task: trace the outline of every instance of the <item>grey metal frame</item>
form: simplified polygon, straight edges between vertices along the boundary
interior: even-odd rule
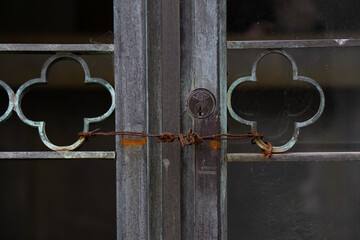
[[[283,49],[304,48],[315,48],[338,47],[360,47],[360,39],[307,39],[305,40],[267,40],[245,41],[227,41],[227,49]]]
[[[89,54],[94,55],[98,54],[105,55],[112,55],[114,51],[114,44],[0,44],[0,52],[11,53],[30,53],[28,52],[35,53],[68,53]]]
[[[278,162],[300,162],[298,161],[305,162],[310,161],[314,162],[343,161],[356,161],[360,160],[360,152],[302,152],[300,153],[292,153],[276,154],[271,157],[271,161]],[[235,153],[231,154],[227,154],[227,162],[236,162],[265,161],[269,161],[264,159],[264,158],[261,154],[239,153]]]

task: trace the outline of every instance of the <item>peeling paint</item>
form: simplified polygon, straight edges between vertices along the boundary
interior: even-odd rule
[[[212,141],[211,142],[210,140],[209,145],[212,149],[217,149],[221,147],[221,145],[220,141],[216,140]]]
[[[120,144],[122,146],[128,147],[129,146],[142,146],[147,144],[147,139],[145,138],[136,139],[128,138],[121,137]]]

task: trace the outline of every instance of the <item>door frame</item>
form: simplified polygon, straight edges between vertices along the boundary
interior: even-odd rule
[[[177,133],[186,131],[190,128],[202,135],[226,133],[226,0],[175,0],[170,3],[166,0],[149,1],[143,0],[114,0],[114,58],[116,101],[116,131],[138,131],[152,133],[168,131]],[[226,239],[226,143],[209,144],[208,142],[180,149],[178,144],[160,144],[144,139],[133,140],[127,145],[118,136],[116,140],[117,206],[117,239]],[[212,92],[216,100],[215,112],[207,118],[201,119],[194,118],[188,113],[186,104],[188,95],[196,88],[205,88]]]

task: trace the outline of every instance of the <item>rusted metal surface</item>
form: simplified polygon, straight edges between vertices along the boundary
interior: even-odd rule
[[[128,141],[132,140],[137,143],[135,145],[146,145],[146,138],[158,138],[158,143],[169,143],[178,140],[182,147],[200,144],[205,140],[214,140],[218,141],[223,140],[235,140],[252,138],[251,142],[258,141],[262,139],[264,135],[260,133],[253,132],[245,134],[228,134],[222,133],[218,134],[214,134],[206,136],[202,136],[195,132],[190,128],[185,135],[181,133],[175,135],[170,132],[164,132],[160,134],[153,134],[140,132],[122,131],[99,132],[100,129],[98,129],[86,132],[81,132],[77,135],[84,138],[87,140],[96,136],[122,136],[121,140],[121,145],[127,145],[122,142],[125,139]],[[124,136],[140,137],[139,139],[135,139],[124,138]],[[266,146],[267,148],[271,148],[271,143],[266,143],[270,146]],[[136,142],[135,140],[140,140]]]
[[[64,160],[69,159],[67,160],[78,159],[95,159],[110,160],[114,160],[115,158],[115,152],[111,151],[89,151],[83,152],[79,151],[73,152],[56,152],[52,151],[48,152],[47,151],[43,151],[41,152],[0,152],[0,159],[30,159],[28,160],[35,159],[59,159]]]
[[[54,53],[71,53],[92,54],[102,54],[109,55],[113,54],[114,48],[114,44],[0,44],[0,52],[11,53],[27,53],[31,52],[32,54],[37,53],[47,53],[45,54]]]
[[[280,49],[301,48],[317,48],[340,47],[360,47],[360,39],[308,39],[306,40],[267,40],[245,41],[227,41],[227,49]]]
[[[38,128],[39,135],[42,141],[46,146],[52,150],[57,151],[68,151],[73,150],[81,146],[84,141],[84,137],[80,137],[76,142],[71,145],[65,146],[58,146],[50,142],[47,136],[45,128],[45,122],[41,121],[33,121],[29,119],[24,115],[21,107],[22,103],[21,103],[24,96],[31,86],[37,84],[46,84],[48,72],[53,64],[59,61],[64,60],[71,60],[75,61],[81,65],[84,71],[85,75],[85,84],[99,84],[106,88],[109,92],[111,96],[112,102],[110,107],[102,116],[91,118],[84,118],[83,132],[89,131],[89,124],[102,121],[109,117],[115,108],[115,92],[113,88],[109,83],[102,79],[98,78],[94,78],[90,76],[90,72],[88,67],[85,61],[80,57],[75,55],[69,54],[64,55],[54,55],[47,60],[44,64],[41,71],[41,77],[27,81],[18,89],[15,96],[5,83],[1,82],[0,81],[0,85],[5,88],[8,93],[9,97],[9,106],[7,110],[4,114],[0,119],[2,121],[8,118],[11,114],[10,109],[14,110],[22,121],[26,124],[30,126]]]
[[[227,154],[227,162],[241,162],[264,161],[271,161],[277,162],[275,161],[286,162],[299,162],[305,161],[305,162],[309,161],[314,162],[323,161],[327,162],[328,161],[360,161],[360,152],[300,152],[298,153],[291,153],[273,154],[269,160],[266,160],[262,154],[242,153]]]
[[[226,9],[226,5],[225,1],[212,0],[208,1],[200,0],[194,0],[190,1],[184,0],[182,11],[184,15],[182,19],[183,29],[183,61],[185,64],[182,71],[185,90],[191,89],[202,88],[209,90],[215,97],[218,103],[213,113],[206,118],[201,119],[197,118],[193,119],[194,125],[194,130],[201,135],[209,135],[219,133],[226,133],[226,109],[225,105],[226,99],[226,34],[225,27],[226,17],[225,13]],[[226,163],[225,154],[226,144],[222,144],[220,148],[214,148],[207,144],[198,144],[195,150],[195,166],[194,173],[190,167],[184,174],[195,174],[194,182],[190,181],[186,181],[182,184],[188,185],[183,188],[189,191],[194,191],[194,198],[190,199],[191,195],[187,196],[188,205],[185,220],[191,221],[191,213],[188,211],[194,209],[194,225],[193,229],[188,226],[185,230],[187,235],[185,239],[202,239],[206,240],[221,239],[226,239]],[[191,153],[186,153],[188,158],[183,160],[190,162],[192,158]],[[184,125],[191,124],[191,121],[185,119]],[[193,233],[189,233],[189,231],[193,230]]]
[[[148,132],[147,126],[148,126],[147,112],[148,108],[147,97],[147,93],[148,77],[147,72],[148,68],[147,53],[147,0],[114,0],[114,57],[116,100],[116,111],[115,122],[117,131],[129,131]],[[149,180],[148,171],[148,152],[146,145],[136,146],[121,146],[120,136],[116,136],[116,152],[117,156],[116,161],[117,201],[117,239],[147,239],[149,235],[148,184]]]
[[[227,103],[228,109],[230,114],[233,118],[241,123],[251,126],[251,130],[257,132],[257,121],[250,121],[243,118],[236,114],[233,108],[231,100],[233,90],[242,83],[247,82],[256,82],[257,78],[256,73],[258,64],[263,57],[269,54],[273,54],[274,53],[282,55],[288,59],[292,66],[293,80],[296,81],[303,81],[312,84],[316,88],[318,92],[320,97],[320,101],[318,109],[316,113],[309,119],[305,121],[301,122],[294,122],[294,132],[291,139],[283,145],[279,146],[272,146],[272,152],[277,153],[285,152],[295,145],[297,141],[300,132],[300,128],[313,124],[322,114],[325,107],[325,98],[324,93],[320,85],[314,80],[310,78],[303,76],[299,76],[297,66],[294,59],[286,52],[282,50],[268,50],[270,51],[265,51],[258,55],[254,62],[252,67],[251,76],[241,77],[234,81],[229,88],[227,95]],[[256,138],[255,141],[259,147],[265,150],[268,150],[268,145],[261,140],[260,138]]]

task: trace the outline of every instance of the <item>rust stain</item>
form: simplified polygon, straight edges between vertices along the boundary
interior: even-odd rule
[[[220,141],[216,140],[212,141],[210,141],[209,144],[212,149],[217,149],[221,147],[221,145]]]
[[[121,144],[123,146],[142,146],[147,144],[147,139],[145,138],[134,139],[121,137],[120,145]]]

